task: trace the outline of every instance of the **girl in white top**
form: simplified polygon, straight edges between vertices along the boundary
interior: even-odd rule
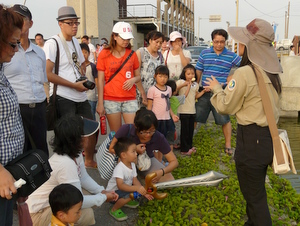
[[[57,123],[54,129],[55,136],[53,141],[54,153],[49,160],[50,165],[52,169],[51,176],[48,181],[47,181],[30,195],[27,202],[32,220],[34,225],[49,225],[51,218],[51,209],[48,201],[50,192],[58,185],[64,183],[72,184],[82,192],[82,187],[90,193],[90,195],[83,195],[82,214],[76,225],[81,225],[83,226],[95,224],[94,213],[91,207],[96,206],[101,206],[105,201],[109,202],[118,199],[118,195],[114,192],[110,191],[105,191],[104,187],[97,184],[89,175],[86,170],[82,154],[82,134],[87,136],[95,133],[99,127],[99,122],[88,120],[90,125],[93,122],[97,124],[92,130],[92,132],[88,134],[83,132],[87,129],[86,119],[83,120],[81,116],[75,115],[64,115]]]
[[[163,55],[165,60],[165,64],[168,68],[170,72],[170,79],[178,80],[183,68],[184,67],[191,62],[191,53],[187,50],[183,49],[183,48],[186,43],[186,39],[179,32],[175,31],[173,31],[170,35],[169,45],[171,50],[165,51]]]
[[[181,123],[181,134],[180,138],[181,146],[181,154],[186,155],[190,155],[196,151],[195,147],[192,146],[193,135],[194,127],[194,123],[196,111],[195,106],[195,100],[202,96],[204,94],[205,90],[198,92],[199,85],[196,81],[196,71],[194,65],[189,64],[184,67],[181,76],[180,74],[180,79],[176,82],[179,95],[184,95],[190,86],[190,90],[187,96],[186,96],[184,104],[180,105],[178,109],[179,116]]]

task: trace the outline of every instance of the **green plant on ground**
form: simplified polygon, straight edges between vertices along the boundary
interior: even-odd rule
[[[178,156],[179,166],[173,173],[176,179],[200,175],[212,170],[225,174],[229,177],[223,180],[217,187],[204,187],[200,186],[172,188],[161,191],[168,193],[168,197],[163,200],[157,200],[146,202],[139,207],[139,215],[136,225],[141,226],[178,226],[203,225],[226,226],[235,225],[233,226],[243,225],[247,218],[245,210],[246,204],[240,190],[234,162],[231,156],[224,154],[224,138],[220,127],[212,123],[208,123],[202,126],[194,137],[194,145],[197,149],[197,153],[190,157],[184,157]],[[268,197],[268,202],[272,218],[273,225],[296,225],[300,226],[300,196],[292,187],[289,181],[274,175],[269,167],[268,172],[269,181],[266,186]],[[233,117],[231,118],[233,133],[232,140],[232,144],[235,144],[236,138],[236,121]]]

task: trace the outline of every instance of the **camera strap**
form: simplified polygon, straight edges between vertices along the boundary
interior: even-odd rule
[[[131,57],[133,55],[134,51],[132,49],[130,53],[122,64],[115,72],[109,79],[106,83],[107,84],[118,74],[116,73],[120,73],[119,72]]]
[[[73,59],[71,55],[69,47],[62,33],[61,33],[58,35],[61,40],[62,44],[67,56],[69,62],[73,70],[75,77],[76,81],[78,79],[77,72],[76,74],[75,67],[78,73],[79,73],[79,77],[81,76],[80,67],[80,65],[78,61],[78,55],[76,49],[76,48],[73,41],[73,36],[72,38],[72,42],[74,49],[74,53],[76,56],[76,63]]]

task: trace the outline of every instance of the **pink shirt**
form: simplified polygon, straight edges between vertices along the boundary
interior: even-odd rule
[[[163,96],[169,95],[168,100],[169,102],[169,99],[172,95],[172,91],[170,87],[168,86],[166,86],[166,90],[161,90],[155,86],[151,86],[153,87],[150,87],[147,94],[147,98],[154,101],[153,102],[152,110],[156,116],[158,120],[169,120],[170,118],[170,112],[171,111],[167,110],[167,97],[163,97],[162,96],[163,93]]]

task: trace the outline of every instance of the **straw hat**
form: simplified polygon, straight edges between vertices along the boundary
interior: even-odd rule
[[[280,64],[278,59],[277,54],[272,43],[275,37],[274,31],[271,25],[267,21],[260,19],[255,19],[249,23],[246,27],[229,27],[228,32],[232,38],[246,46],[249,60],[260,67],[267,72],[275,74],[282,73],[282,68]]]

